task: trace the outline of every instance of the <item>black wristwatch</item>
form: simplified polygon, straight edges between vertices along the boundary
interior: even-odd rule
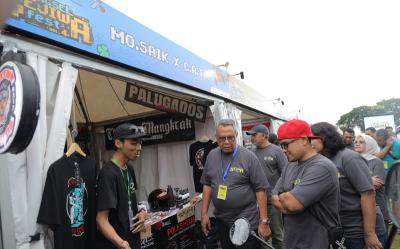
[[[271,221],[270,218],[266,218],[268,219],[262,219],[261,218],[260,223],[269,225]]]

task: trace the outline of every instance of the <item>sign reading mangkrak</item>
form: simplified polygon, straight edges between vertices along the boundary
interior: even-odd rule
[[[131,83],[127,83],[126,91],[125,96],[125,100],[143,105],[154,109],[171,113],[175,113],[182,114],[201,122],[205,122],[207,107],[203,105],[178,98],[154,91]]]
[[[105,131],[106,147],[107,151],[113,149],[113,137],[115,128],[119,125],[123,123],[131,123],[139,126],[143,126],[147,134],[152,135],[147,138],[143,138],[143,145],[148,145],[191,140],[195,139],[195,135],[194,120],[183,115],[172,114],[165,114],[163,115],[154,116],[143,118],[130,120],[125,122],[117,123],[110,125],[104,127]]]

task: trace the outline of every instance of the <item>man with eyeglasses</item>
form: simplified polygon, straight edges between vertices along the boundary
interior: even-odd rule
[[[268,183],[260,163],[256,156],[249,150],[236,144],[236,138],[237,134],[234,120],[224,119],[219,122],[217,126],[216,135],[217,142],[219,147],[211,151],[207,158],[201,180],[203,187],[203,200],[201,214],[201,222],[203,231],[207,236],[211,228],[211,224],[208,215],[208,210],[211,199],[215,207],[214,213],[217,221],[218,231],[223,249],[232,249],[236,248],[231,242],[229,236],[229,230],[234,221],[239,218],[246,218],[250,223],[251,229],[257,232],[264,239],[268,239],[271,233],[269,226],[266,203],[267,203],[266,191],[268,187]],[[259,242],[254,237],[250,236],[246,243],[239,248],[248,249],[255,249],[260,248]]]
[[[278,130],[278,139],[284,152],[291,163],[285,167],[272,193],[272,204],[284,214],[284,228],[285,232],[283,248],[296,248],[319,249],[329,248],[329,241],[328,228],[340,228],[339,215],[339,184],[335,165],[327,158],[317,153],[311,145],[311,139],[317,139],[311,132],[310,126],[305,121],[299,120],[291,120],[280,126]]]
[[[250,134],[252,143],[257,147],[252,149],[251,149],[255,154],[259,160],[263,168],[266,177],[270,185],[270,191],[274,188],[280,176],[283,169],[288,163],[288,161],[281,148],[278,146],[269,142],[269,130],[265,125],[260,124],[253,127],[250,131],[246,132],[249,136]],[[272,205],[271,198],[271,193],[272,192],[268,191],[267,196],[267,205],[268,215],[271,221],[270,226],[272,234],[272,244],[275,249],[282,249],[283,233],[283,225],[282,216],[281,212]]]
[[[110,162],[106,163],[102,168],[99,174],[97,190],[97,208],[98,212],[96,218],[99,231],[100,230],[97,248],[108,249],[127,249],[140,248],[140,232],[143,227],[146,214],[145,210],[138,210],[136,194],[137,185],[133,168],[126,166],[129,160],[134,161],[140,157],[142,138],[147,137],[147,135],[142,127],[127,123],[118,126],[114,132],[114,146],[115,152]]]

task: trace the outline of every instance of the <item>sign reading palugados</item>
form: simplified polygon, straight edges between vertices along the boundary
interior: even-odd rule
[[[207,107],[203,105],[178,98],[161,93],[156,92],[152,90],[144,88],[135,84],[127,83],[125,95],[125,100],[143,105],[154,109],[171,113],[178,113],[183,114],[198,121],[205,122]]]
[[[17,19],[23,19],[28,23],[49,31],[77,41],[90,46],[93,42],[93,37],[91,27],[89,22],[86,18],[75,15],[70,9],[68,5],[54,0],[23,0],[18,4],[16,9],[13,12],[11,17]]]

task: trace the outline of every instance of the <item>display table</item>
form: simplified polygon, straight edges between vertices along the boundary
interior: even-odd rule
[[[190,206],[182,209],[174,209],[167,212],[157,212],[148,214],[145,221],[145,227],[141,233],[141,249],[176,249],[193,248],[194,244],[193,237],[194,237],[195,217],[195,206]]]

